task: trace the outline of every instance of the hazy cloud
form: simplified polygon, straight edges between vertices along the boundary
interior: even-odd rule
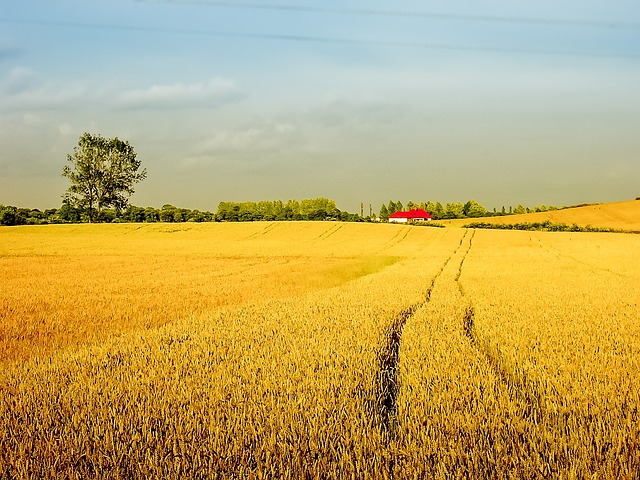
[[[201,168],[215,165],[219,167],[226,165],[230,168],[255,171],[278,162],[283,158],[304,147],[306,139],[305,132],[292,122],[286,121],[265,121],[265,122],[214,131],[206,138],[196,143],[190,155],[184,158],[182,165],[184,169]]]
[[[40,125],[43,123],[43,119],[38,115],[30,112],[26,112],[23,116],[23,121],[25,125],[30,126],[35,126]]]
[[[76,133],[76,129],[71,125],[67,123],[66,123],[59,125],[59,130],[60,134],[65,135],[72,135],[72,134]]]
[[[198,108],[215,107],[244,98],[243,94],[233,81],[220,78],[214,78],[206,83],[198,83],[190,84],[178,83],[171,85],[153,85],[149,88],[127,91],[119,95],[118,99],[121,105],[126,108],[139,109]]]
[[[3,83],[3,91],[9,95],[13,95],[25,92],[33,89],[41,84],[41,78],[32,70],[25,67],[18,66],[13,68]]]
[[[219,153],[228,152],[261,151],[270,150],[277,146],[278,143],[274,137],[264,129],[260,128],[251,128],[242,130],[218,132],[202,144],[202,149],[206,151]]]
[[[59,85],[44,82],[40,74],[28,68],[16,66],[0,84],[1,100],[7,111],[22,111],[26,110],[31,112],[39,110],[67,110],[78,105],[87,105],[89,101],[96,98],[95,94],[89,95],[89,91],[83,84],[69,84]]]

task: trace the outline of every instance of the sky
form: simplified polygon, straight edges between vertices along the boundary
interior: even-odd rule
[[[326,197],[335,200],[339,209],[356,212],[372,203],[375,212],[388,200],[454,202],[474,199],[489,209],[512,205],[559,205],[628,200],[640,195],[640,3],[636,0],[545,0],[518,2],[503,0],[452,0],[444,3],[425,0],[255,0],[251,1],[177,0],[0,0],[0,204],[40,209],[58,207],[69,182],[60,173],[84,131],[129,141],[149,174],[129,200],[135,205],[160,207],[165,204],[215,211],[220,201],[282,200]]]

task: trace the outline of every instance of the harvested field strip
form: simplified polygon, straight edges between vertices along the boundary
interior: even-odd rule
[[[608,228],[626,230],[640,231],[640,201],[630,201],[590,205],[559,210],[543,212],[472,219],[443,220],[441,223],[453,226],[462,226],[480,220],[487,223],[506,224],[551,222],[557,224],[576,224],[582,227],[591,226],[599,228]]]

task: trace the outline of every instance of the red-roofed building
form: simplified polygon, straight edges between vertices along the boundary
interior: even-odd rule
[[[425,221],[430,221],[434,218],[430,214],[422,209],[413,209],[407,212],[395,212],[389,216],[389,222],[404,223],[409,223]]]

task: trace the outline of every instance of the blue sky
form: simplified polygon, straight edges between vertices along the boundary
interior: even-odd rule
[[[131,199],[132,204],[160,206],[166,203],[214,211],[220,201],[307,198],[323,196],[335,199],[341,209],[357,211],[361,202],[374,205],[374,211],[389,200],[450,202],[474,199],[489,208],[505,205],[570,204],[631,199],[640,194],[640,4],[635,0],[539,2],[475,1],[258,1],[249,2],[104,0],[0,1],[0,203],[37,208],[58,207],[67,184],[60,174],[67,157],[84,131],[125,139],[133,145],[149,174]]]

